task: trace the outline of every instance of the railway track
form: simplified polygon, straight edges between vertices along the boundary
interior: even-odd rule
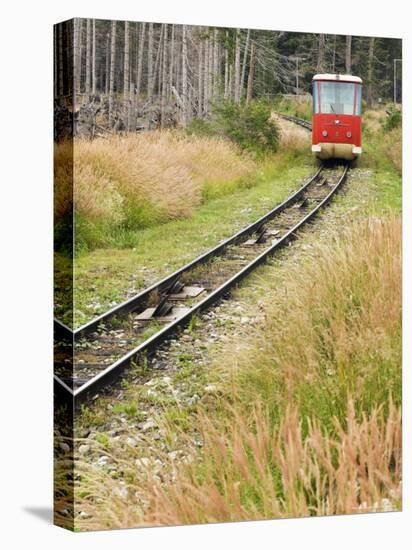
[[[180,328],[188,324],[194,315],[209,307],[229,293],[246,276],[279,249],[296,238],[297,231],[313,218],[331,199],[345,181],[349,166],[323,166],[297,191],[278,206],[242,230],[165,278],[74,331],[55,320],[55,355],[54,386],[57,397],[69,401],[76,407],[87,402],[103,389],[116,381],[135,363],[145,359]]]
[[[299,125],[308,130],[312,130],[312,124],[308,121],[294,116],[282,114],[280,113],[275,113],[279,116],[284,119]]]

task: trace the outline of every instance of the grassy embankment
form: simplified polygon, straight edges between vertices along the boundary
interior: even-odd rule
[[[76,240],[78,252],[75,262],[75,324],[79,325],[174,269],[216,244],[259,216],[279,202],[301,183],[313,170],[313,162],[308,151],[308,137],[303,131],[286,129],[281,137],[286,146],[274,155],[258,158],[244,152],[232,143],[217,137],[186,136],[175,132],[158,133],[131,137],[114,137],[108,140],[78,141],[74,148],[74,162],[76,206]],[[63,192],[56,200],[59,216],[64,212],[65,200]],[[69,308],[65,313],[68,320],[72,314]],[[64,156],[65,152],[63,148],[57,153]]]
[[[80,461],[81,491],[77,493],[78,508],[86,512],[86,520],[78,523],[78,527],[100,528],[299,516],[398,509],[401,505],[401,245],[399,157],[392,163],[382,144],[387,134],[382,134],[379,125],[365,141],[366,155],[351,177],[346,191],[322,217],[315,231],[305,234],[293,248],[253,275],[234,297],[251,307],[263,309],[264,321],[248,329],[248,338],[242,338],[241,347],[234,326],[233,343],[225,339],[206,369],[186,355],[179,378],[187,386],[193,385],[200,399],[195,405],[176,404],[170,398],[171,384],[159,390],[163,409],[156,421],[163,446],[156,447],[155,439],[146,435],[137,447],[124,445],[124,440],[105,436],[104,425],[119,416],[127,417],[122,436],[136,435],[135,421],[149,396],[147,388],[128,387],[125,400],[114,406],[104,402],[81,421],[83,428],[101,423],[102,431],[96,441],[110,458],[110,468],[96,467],[95,462]],[[163,468],[156,471],[156,461],[141,458],[152,451]],[[174,450],[184,448],[184,460],[170,456]],[[201,339],[201,321],[196,328]]]

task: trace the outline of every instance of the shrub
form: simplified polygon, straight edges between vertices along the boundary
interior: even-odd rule
[[[383,128],[386,132],[394,129],[400,127],[402,122],[402,114],[400,109],[394,104],[388,104],[386,111],[386,117],[383,122]]]
[[[271,109],[268,103],[256,100],[248,104],[244,103],[239,104],[229,101],[214,105],[212,113],[212,118],[211,125],[215,130],[217,134],[224,136],[235,142],[242,148],[260,154],[277,151],[279,139],[279,132],[277,124],[271,117]]]

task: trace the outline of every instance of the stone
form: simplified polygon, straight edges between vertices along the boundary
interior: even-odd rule
[[[156,427],[156,423],[152,420],[148,420],[145,422],[139,423],[138,426],[143,432],[145,432],[152,429]]]
[[[105,455],[104,455],[100,457],[99,457],[97,461],[97,465],[102,466],[106,465],[109,461],[109,457]]]
[[[70,447],[67,443],[63,442],[60,442],[59,446],[61,447],[59,448],[65,452],[70,452]]]
[[[136,466],[141,467],[147,467],[150,463],[150,458],[146,457],[142,457],[135,460],[135,462]]]
[[[193,405],[200,400],[200,399],[199,395],[195,394],[188,400],[188,404],[191,406]]]
[[[79,452],[82,456],[83,455],[87,454],[90,450],[90,446],[86,444],[83,444],[79,446]]]

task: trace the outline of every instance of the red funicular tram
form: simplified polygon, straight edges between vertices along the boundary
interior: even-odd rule
[[[361,142],[361,110],[362,80],[358,77],[349,75],[329,74],[318,74],[313,77],[312,83],[313,87],[312,141],[312,151],[319,159],[337,158],[352,160],[356,158],[362,153]]]

